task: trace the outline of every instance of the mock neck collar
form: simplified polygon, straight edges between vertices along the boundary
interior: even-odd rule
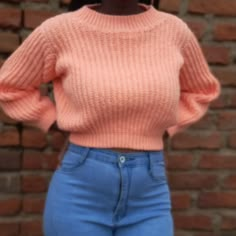
[[[75,16],[86,25],[86,24],[95,29],[99,31],[108,32],[137,32],[150,29],[154,27],[165,18],[165,13],[156,9],[153,5],[149,5],[142,3],[137,4],[142,8],[146,10],[140,13],[125,15],[115,15],[102,13],[97,11],[93,9],[93,7],[102,5],[99,3],[94,4],[88,4],[84,5],[80,8],[74,12]]]

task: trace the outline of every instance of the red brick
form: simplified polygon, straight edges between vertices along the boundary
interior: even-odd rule
[[[168,154],[167,161],[166,163],[167,169],[171,170],[180,169],[184,170],[191,169],[193,164],[192,165],[193,160],[193,156],[190,154],[174,154],[172,155]]]
[[[0,150],[0,170],[20,170],[21,166],[21,153],[20,151],[16,151]]]
[[[27,28],[33,29],[37,27],[39,25],[44,21],[47,19],[52,17],[58,14],[57,12],[47,11],[43,10],[25,9],[24,12],[24,26]]]
[[[12,175],[8,176],[0,176],[0,193],[19,193],[20,191],[20,185],[21,181],[20,180],[20,176],[18,175]]]
[[[42,228],[42,222],[41,220],[33,219],[35,220],[31,220],[23,221],[21,224],[21,236],[31,236],[31,235],[35,236],[39,236],[43,235]]]
[[[64,5],[68,5],[71,1],[72,0],[60,0],[60,4]]]
[[[199,43],[202,37],[203,37],[205,32],[207,29],[207,24],[205,22],[194,20],[195,21],[191,20],[192,21],[188,20],[185,20],[183,19],[187,24],[191,30],[192,30],[196,37],[199,41]]]
[[[200,193],[198,201],[198,207],[205,208],[222,208],[220,207],[229,208],[236,207],[236,193],[234,192],[203,192],[201,193]]]
[[[236,106],[236,94],[229,93],[229,106],[227,107],[230,107],[235,108]]]
[[[221,111],[221,113],[219,115],[219,122],[218,127],[222,130],[230,130],[235,129],[236,125],[236,112],[234,111]]]
[[[46,153],[42,155],[42,168],[46,170],[55,170],[59,162],[59,156],[60,152],[54,152],[50,154],[46,154]]]
[[[207,233],[209,232],[205,233],[207,232],[200,232],[202,233],[197,233],[193,235],[196,236],[218,236],[218,235],[212,232]],[[223,236],[223,235],[222,234],[222,236]],[[225,234],[225,236],[226,236],[226,235]]]
[[[225,94],[226,94],[223,89],[222,85],[221,84],[222,89],[222,93],[219,95],[218,99],[215,100],[211,102],[210,106],[212,109],[225,108],[227,101],[225,99]],[[213,113],[211,113],[212,117],[214,117],[213,120],[216,120],[212,125],[209,125],[209,127],[215,127],[217,123],[217,118],[216,116],[215,118]],[[221,83],[219,80],[218,76],[212,69],[213,73],[213,74],[217,80]],[[217,110],[215,111],[219,113],[221,111],[217,111]]]
[[[38,214],[38,213],[42,214],[43,212],[45,201],[45,199],[43,198],[29,197],[25,197],[23,200],[23,212],[27,213]]]
[[[213,227],[212,220],[210,216],[205,215],[201,214],[195,215],[186,215],[174,214],[174,222],[176,229],[196,230],[211,230]]]
[[[1,130],[0,137],[0,146],[18,146],[20,144],[19,140],[20,136],[19,138],[19,133],[17,129],[14,127],[10,127],[12,128],[6,128],[8,129]]]
[[[197,122],[191,125],[191,129],[194,130],[201,130],[206,131],[210,129],[214,129],[215,127],[215,114],[209,113],[209,112]],[[225,107],[223,105],[225,105],[224,103],[221,107]]]
[[[171,12],[178,12],[181,4],[181,0],[162,0],[161,2],[160,0],[159,9],[160,9],[164,11]]]
[[[235,169],[236,167],[236,160],[235,155],[225,154],[219,154],[214,153],[210,154],[203,154],[200,159],[198,166],[199,168],[206,169]]]
[[[44,153],[37,151],[32,151],[26,150],[24,153],[23,157],[23,161],[22,168],[25,169],[38,169],[53,170],[57,167],[58,163],[58,157],[59,153],[58,152],[48,153]]]
[[[232,132],[234,131],[230,132],[228,139],[228,146],[232,148],[236,148],[236,132]]]
[[[19,236],[20,232],[20,224],[17,222],[7,222],[5,221],[3,222],[4,221],[0,222],[0,236]]]
[[[20,44],[19,36],[16,34],[8,32],[0,32],[0,52],[5,53],[12,53],[17,49]]]
[[[38,193],[47,191],[48,181],[45,177],[41,176],[33,175],[22,176],[22,191],[25,192]]]
[[[62,145],[63,147],[66,141],[66,139],[63,133],[64,132],[56,131],[54,132],[50,132],[52,133],[50,145],[54,150],[56,150],[60,151],[62,147]]]
[[[16,8],[4,7],[5,8],[0,8],[0,27],[6,27],[19,28],[21,25],[21,10]]]
[[[175,235],[173,236],[189,236],[189,233],[185,232],[183,231],[185,230],[181,230],[177,229],[176,231],[175,229]]]
[[[25,150],[23,154],[23,159],[22,168],[25,169],[41,169],[42,167],[42,153],[41,151],[37,151]]]
[[[214,39],[224,41],[232,40],[236,40],[236,24],[230,23],[223,23],[215,25],[214,32]]]
[[[236,6],[236,0],[233,0],[227,1],[227,5],[225,0],[191,0],[189,3],[188,11],[194,13],[203,13],[203,14],[207,13],[211,13],[216,15],[225,16],[236,16],[236,10],[235,12]]]
[[[207,189],[215,187],[217,184],[217,176],[216,174],[194,173],[171,173],[168,175],[169,183],[172,189],[202,189],[207,188]]]
[[[221,135],[219,132],[213,131],[210,134],[191,130],[188,128],[186,128],[190,130],[187,131],[187,130],[177,134],[172,139],[171,146],[175,149],[190,149],[197,148],[212,149],[219,148],[222,146],[221,141]]]
[[[228,47],[223,46],[219,46],[203,44],[202,47],[202,49],[206,58],[209,64],[215,64],[226,65],[230,63],[231,61],[231,49]]]
[[[235,79],[236,75],[236,71],[235,69],[225,68],[216,68],[218,69],[214,69],[215,75],[216,73],[217,79],[218,77],[220,81],[222,86],[236,86],[236,81]]]
[[[49,3],[49,0],[23,0],[26,2],[39,3]]]
[[[221,223],[220,228],[224,230],[236,230],[236,217],[235,215],[233,216],[222,216],[222,220]]]
[[[21,0],[2,0],[3,2],[6,1],[12,3],[20,3]]]
[[[21,200],[22,199],[16,198],[10,197],[12,198],[4,199],[0,199],[0,215],[3,216],[11,216],[16,215],[20,212],[21,208]]]
[[[229,175],[231,176],[227,176],[224,180],[223,185],[224,183],[223,187],[225,188],[232,189],[236,189],[236,175]]]
[[[46,147],[47,143],[47,139],[45,134],[40,130],[32,128],[25,128],[22,133],[22,144],[24,147],[33,148],[42,148]]]
[[[171,194],[171,198],[172,206],[173,210],[182,209],[186,209],[190,208],[191,202],[191,198],[190,194],[186,193],[173,193]]]

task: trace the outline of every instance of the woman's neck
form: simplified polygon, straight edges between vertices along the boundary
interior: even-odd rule
[[[141,12],[146,11],[138,5],[138,1],[136,0],[112,0],[114,1],[108,0],[102,0],[102,3],[100,4],[102,5],[92,8],[98,12],[113,15],[127,15],[141,13]]]
[[[142,3],[138,3],[139,8],[142,9],[141,12],[137,13],[131,12],[133,13],[122,14],[102,12],[97,11],[98,7],[102,7],[101,3],[95,3],[93,4],[88,4],[84,6],[78,10],[74,11],[72,15],[76,17],[77,20],[84,24],[91,29],[102,32],[111,33],[125,33],[132,34],[136,32],[143,32],[154,28],[165,19],[166,19],[168,15],[163,13],[151,5],[146,4]]]

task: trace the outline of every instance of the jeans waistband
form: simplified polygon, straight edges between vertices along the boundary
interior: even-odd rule
[[[102,159],[107,162],[111,162],[116,163],[118,162],[121,156],[125,156],[125,157],[127,161],[136,159],[137,161],[141,163],[142,162],[146,159],[150,160],[150,162],[160,161],[163,160],[164,155],[163,154],[163,150],[152,150],[133,152],[119,152],[114,150],[110,150],[106,148],[102,148],[94,147],[84,146],[70,142],[69,141],[67,148],[67,150],[69,150],[75,153],[77,153],[84,157],[86,157],[90,151],[92,155],[93,154],[98,154],[100,153],[104,155],[98,156],[100,155],[96,155],[98,159]]]

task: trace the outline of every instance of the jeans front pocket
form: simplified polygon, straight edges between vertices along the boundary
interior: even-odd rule
[[[153,180],[157,182],[162,181],[166,181],[167,179],[166,171],[165,166],[165,162],[164,160],[160,160],[158,161],[154,161],[150,166],[149,173],[152,179]]]
[[[60,164],[56,171],[68,172],[72,172],[76,170],[82,165],[84,160],[84,156],[80,153],[74,152],[68,149],[65,152]]]

